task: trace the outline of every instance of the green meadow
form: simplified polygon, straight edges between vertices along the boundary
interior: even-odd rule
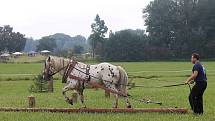
[[[208,78],[208,87],[204,96],[204,103],[205,113],[201,116],[194,116],[190,110],[188,114],[183,114],[149,113],[138,113],[134,114],[122,113],[118,114],[114,113],[101,114],[81,113],[47,113],[43,112],[39,113],[19,112],[0,112],[0,121],[27,121],[31,120],[38,121],[58,121],[73,120],[80,121],[84,120],[103,121],[127,121],[136,120],[165,121],[169,120],[174,121],[191,121],[189,120],[198,121],[215,121],[215,108],[214,104],[215,86],[215,62],[204,62],[205,68],[206,66]],[[15,64],[0,64],[0,107],[28,107],[28,102],[27,97],[31,95],[35,96],[36,100],[36,108],[43,108],[47,107],[54,108],[80,108],[80,103],[72,105],[67,104],[61,94],[61,89],[65,86],[61,82],[59,74],[54,81],[54,93],[31,93],[27,90],[32,83],[33,76],[38,74],[42,71],[43,63],[17,63]],[[189,62],[121,62],[112,64],[123,66],[128,73],[129,79],[137,85],[143,85],[147,87],[155,86],[159,86],[183,83],[187,77],[191,72],[192,64]],[[189,89],[188,86],[177,86],[179,87],[161,88],[133,88],[129,90],[129,94],[138,99],[145,98],[157,101],[161,101],[164,105],[148,104],[144,104],[131,99],[132,107],[135,108],[152,108],[177,107],[190,109],[187,98],[189,93]],[[103,90],[87,89],[85,91],[86,104],[90,108],[112,108],[113,97],[109,98],[105,98]],[[124,100],[120,98],[120,106],[118,107],[124,108]]]

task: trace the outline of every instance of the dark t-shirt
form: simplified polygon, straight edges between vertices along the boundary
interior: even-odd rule
[[[192,72],[197,71],[198,71],[198,74],[197,77],[193,80],[197,82],[206,81],[207,79],[206,75],[206,71],[203,65],[199,62],[197,62],[193,67]]]

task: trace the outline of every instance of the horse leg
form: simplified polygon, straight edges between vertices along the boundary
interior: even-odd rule
[[[64,96],[66,102],[72,105],[73,105],[73,101],[71,97],[70,99],[66,94],[67,91],[72,90],[68,87],[70,86],[65,86],[62,91],[62,95]]]
[[[79,90],[77,91],[81,102],[82,108],[86,108],[86,106],[84,100],[83,90]]]
[[[127,97],[125,97],[126,108],[131,108],[131,103],[130,105],[129,98]]]
[[[118,94],[114,94],[115,100],[113,103],[113,108],[118,108],[118,98],[119,98]]]
[[[107,85],[107,89],[108,88],[114,91],[115,92],[116,92],[115,94],[114,92],[113,95],[115,99],[113,103],[113,107],[112,105],[113,108],[118,108],[118,104],[119,94],[118,96],[117,92],[120,92],[119,91],[116,87],[115,85]]]
[[[127,96],[125,98],[124,96],[126,108],[131,108],[131,103],[130,105],[129,97]],[[121,89],[125,94],[126,95],[128,95],[127,90],[127,88],[126,87],[122,87],[122,89]]]
[[[110,86],[113,88],[110,88],[116,92],[120,92],[125,94],[126,95],[127,95],[127,91],[125,90],[121,92],[121,89],[115,86]],[[115,100],[113,107],[114,108],[118,108],[118,101],[119,95],[118,94],[114,94]],[[128,96],[125,96],[127,97],[123,97],[125,98],[126,108],[131,108],[131,104],[130,104]]]
[[[114,94],[115,100],[113,104],[113,108],[118,108],[118,103],[119,95],[118,94]],[[131,108],[131,103],[130,105],[129,98],[127,97],[125,97],[126,108]],[[115,92],[120,92],[118,90]],[[126,92],[126,94],[127,94],[127,93]]]

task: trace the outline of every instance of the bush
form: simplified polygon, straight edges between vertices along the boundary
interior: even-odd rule
[[[37,75],[33,80],[33,84],[29,87],[29,91],[32,92],[37,92],[35,93],[42,92],[48,92],[48,88],[47,81],[43,79],[42,75]]]

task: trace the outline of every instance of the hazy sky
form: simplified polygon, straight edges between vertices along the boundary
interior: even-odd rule
[[[14,29],[14,31],[18,31],[26,35],[26,37],[32,37],[36,39],[40,38],[40,37],[56,33],[64,33],[73,36],[78,35],[82,35],[88,37],[91,32],[90,24],[94,21],[95,15],[98,13],[102,19],[104,19],[109,29],[114,31],[131,28],[132,29],[144,29],[144,22],[142,18],[142,9],[152,0],[0,0],[0,26],[7,25],[11,25]]]

